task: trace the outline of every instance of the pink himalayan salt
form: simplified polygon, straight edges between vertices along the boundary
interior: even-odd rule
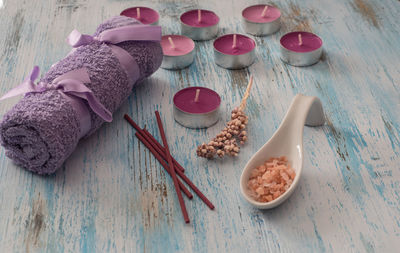
[[[257,167],[251,172],[249,180],[247,185],[251,195],[256,201],[263,202],[269,202],[277,198],[283,194],[289,188],[293,181],[295,177],[295,172],[288,162],[286,157],[284,156],[277,158],[272,158],[268,159],[265,163]]]

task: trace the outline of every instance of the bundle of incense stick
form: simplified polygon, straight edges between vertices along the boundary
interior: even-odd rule
[[[127,120],[137,131],[135,135],[149,150],[160,163],[172,178],[179,202],[184,219],[186,223],[190,222],[189,218],[184,201],[182,195],[182,191],[190,200],[194,197],[181,181],[182,180],[189,186],[208,207],[212,210],[215,208],[214,206],[205,196],[190,180],[184,173],[184,168],[171,156],[166,138],[165,132],[163,126],[159,112],[155,111],[158,126],[162,140],[163,146],[145,129],[140,128],[126,113],[124,116],[125,120]],[[181,179],[181,180],[177,177],[178,175]]]

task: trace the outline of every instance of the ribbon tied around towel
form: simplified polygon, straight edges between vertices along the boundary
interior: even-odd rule
[[[35,66],[27,79],[19,85],[11,90],[2,97],[0,99],[2,100],[22,94],[39,93],[51,90],[56,90],[61,93],[64,97],[68,99],[72,106],[77,111],[78,115],[77,115],[80,122],[80,137],[84,136],[90,129],[91,125],[90,115],[87,106],[83,103],[82,99],[86,101],[91,109],[101,118],[108,122],[112,122],[112,113],[104,107],[89,88],[84,84],[91,82],[88,74],[86,68],[75,69],[57,77],[53,80],[51,84],[40,82],[36,86],[34,82],[37,78],[39,74],[39,67]]]
[[[95,37],[87,34],[81,34],[78,30],[73,30],[67,38],[67,42],[74,48],[91,44],[95,41],[106,43],[111,49],[114,55],[119,61],[126,73],[132,87],[137,80],[139,75],[139,69],[137,63],[129,53],[120,47],[116,46],[116,44],[126,41],[161,41],[161,26],[145,25],[128,25],[106,30]]]

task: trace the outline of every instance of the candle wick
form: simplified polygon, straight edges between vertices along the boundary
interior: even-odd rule
[[[300,34],[298,34],[298,38],[299,44],[298,42],[299,46],[302,46],[303,42],[302,39],[302,35]]]
[[[141,17],[140,8],[136,8],[137,15],[137,19],[140,19]]]
[[[171,37],[168,37],[168,40],[173,50],[174,48],[175,50],[175,45]]]
[[[198,23],[201,23],[202,16],[201,15],[201,11],[202,10],[198,9]]]
[[[235,33],[233,36],[233,41],[232,48],[236,48],[237,46],[237,36]]]
[[[196,92],[194,102],[198,102],[199,100],[200,89],[196,89]]]
[[[268,5],[266,5],[263,10],[261,16],[264,17],[265,17],[268,9]]]

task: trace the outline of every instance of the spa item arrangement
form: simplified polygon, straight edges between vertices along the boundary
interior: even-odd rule
[[[80,139],[90,136],[105,122],[111,122],[113,113],[131,93],[135,85],[152,74],[160,67],[169,70],[177,70],[189,67],[194,61],[196,54],[196,41],[207,41],[216,38],[212,43],[216,65],[226,69],[243,69],[254,63],[256,58],[256,42],[251,37],[236,33],[218,36],[220,17],[212,11],[201,9],[190,10],[182,14],[179,19],[182,34],[167,34],[161,37],[160,17],[157,11],[147,7],[140,6],[126,9],[118,16],[101,23],[93,35],[80,34],[76,29],[67,37],[67,41],[74,49],[63,59],[52,66],[36,84],[40,68],[34,67],[30,76],[22,83],[4,95],[0,100],[19,95],[25,95],[12,109],[5,114],[0,124],[0,141],[6,151],[6,155],[18,165],[39,174],[51,174],[60,168],[76,147]],[[241,180],[241,189],[247,201],[259,208],[271,208],[283,202],[293,191],[300,177],[302,156],[291,149],[293,143],[278,149],[280,143],[286,143],[290,132],[281,137],[281,132],[294,128],[284,127],[289,121],[302,132],[304,124],[315,126],[324,124],[322,106],[317,98],[298,95],[295,99],[276,134],[250,160],[243,172]],[[135,136],[145,145],[171,177],[185,223],[190,222],[183,195],[190,199],[194,198],[188,187],[212,210],[216,207],[211,202],[192,182],[185,174],[185,169],[173,157],[168,146],[167,137],[159,112],[155,111],[155,116],[162,142],[157,141],[151,133],[141,127],[129,116],[125,114],[124,118],[136,131]],[[220,117],[221,96],[207,87],[195,86],[179,90],[170,102],[175,121],[186,128],[208,128],[217,123]],[[197,156],[209,159],[239,156],[240,148],[250,138],[247,129],[249,119],[245,112],[253,81],[252,75],[240,104],[231,111],[230,120],[216,137],[196,148]],[[308,66],[318,62],[322,53],[322,41],[317,35],[302,31],[295,31],[283,35],[280,40],[281,60],[293,66]],[[243,9],[242,20],[245,32],[255,36],[266,36],[277,32],[281,26],[281,12],[277,7],[269,5],[254,5]],[[297,134],[294,139],[301,148],[302,135]],[[294,108],[300,108],[296,113]],[[280,136],[280,142],[275,141]]]

